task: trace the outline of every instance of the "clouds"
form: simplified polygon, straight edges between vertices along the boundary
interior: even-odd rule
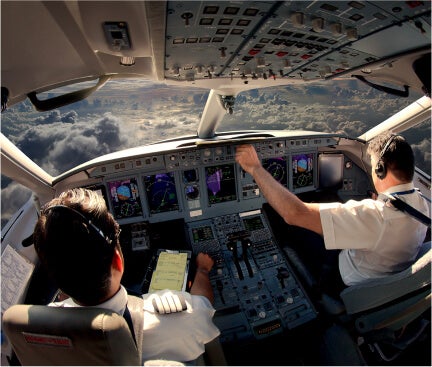
[[[14,181],[1,190],[1,222],[2,228],[7,222],[15,213],[19,208],[27,202],[31,195],[31,191],[23,186],[15,182]]]
[[[75,166],[83,163],[98,156],[127,147],[127,138],[121,133],[121,121],[109,113],[102,117],[91,122],[87,121],[79,122],[75,122],[67,127],[64,126],[64,122],[56,120],[47,126],[45,124],[33,126],[15,140],[15,144],[27,155],[48,172],[54,176]],[[56,113],[49,115],[57,117],[63,116],[63,119],[76,115],[72,114],[61,115]]]

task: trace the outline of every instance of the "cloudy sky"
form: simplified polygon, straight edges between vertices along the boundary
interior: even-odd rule
[[[49,173],[54,176],[99,155],[182,135],[195,134],[208,94],[206,90],[194,89],[185,90],[163,85],[150,84],[139,81],[112,81],[88,99],[63,108],[44,113],[37,113],[27,101],[12,107],[2,114],[1,131],[26,154]],[[352,81],[320,86],[295,86],[248,91],[237,97],[233,115],[227,115],[219,128],[220,131],[243,129],[303,129],[330,132],[343,132],[355,137],[381,122],[419,97],[404,99],[396,98],[377,92]],[[26,189],[2,176],[1,210],[2,224],[27,200],[30,194]],[[417,128],[415,132],[404,134],[413,146],[420,168],[430,173],[430,121]]]

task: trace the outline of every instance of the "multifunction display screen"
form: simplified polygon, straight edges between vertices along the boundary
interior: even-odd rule
[[[207,188],[209,204],[213,204],[236,200],[237,199],[236,190],[236,185],[234,169],[234,164],[226,164],[224,165],[216,165],[218,166],[205,167],[206,184]]]
[[[111,202],[115,218],[117,219],[126,218],[143,215],[136,178],[131,178],[122,180],[112,181],[107,183]]]
[[[293,189],[311,186],[314,184],[313,178],[314,162],[314,153],[307,153],[305,154],[298,154],[292,156]]]
[[[152,175],[144,176],[144,184],[147,196],[150,212],[152,214],[170,211],[179,210],[178,198],[177,195],[174,174],[171,172],[167,173],[163,173]]]
[[[262,160],[262,164],[265,169],[273,176],[273,178],[286,187],[287,185],[287,170],[286,168],[287,166],[285,157],[276,157],[274,158],[267,158]]]

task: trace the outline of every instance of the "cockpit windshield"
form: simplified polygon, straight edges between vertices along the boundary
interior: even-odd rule
[[[205,89],[191,88],[187,89],[132,79],[122,80],[112,80],[86,99],[76,103],[50,111],[41,113],[36,111],[28,100],[8,108],[2,115],[1,131],[28,156],[50,174],[56,176],[76,166],[101,155],[124,149],[189,135],[195,136],[209,92]],[[254,130],[308,130],[346,134],[352,137],[357,137],[415,101],[420,95],[412,92],[409,98],[400,98],[376,91],[356,81],[335,80],[321,85],[299,85],[249,90],[236,95],[231,114],[227,113],[215,132]],[[430,120],[404,133],[414,148],[418,167],[430,175]],[[25,195],[8,179],[2,176],[2,219],[6,220],[13,211],[5,206],[20,201],[16,205],[22,205],[30,194],[27,190]]]

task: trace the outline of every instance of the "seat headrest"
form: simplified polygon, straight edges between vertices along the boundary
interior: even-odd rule
[[[3,328],[18,358],[22,365],[137,365],[141,362],[133,339],[131,335],[129,327],[123,317],[112,311],[100,308],[78,307],[80,308],[39,306],[33,305],[14,305],[5,312],[3,318]]]

